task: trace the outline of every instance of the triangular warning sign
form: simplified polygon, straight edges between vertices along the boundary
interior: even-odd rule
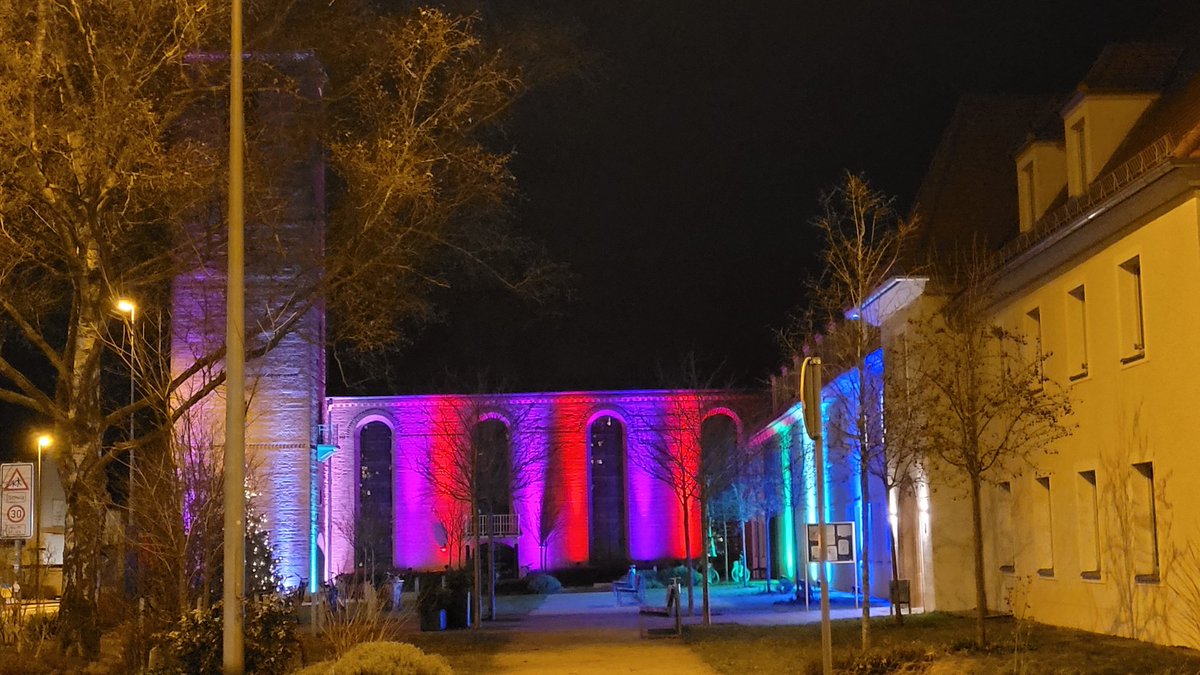
[[[2,489],[11,490],[30,490],[29,485],[19,469],[14,469],[10,474],[5,483]]]

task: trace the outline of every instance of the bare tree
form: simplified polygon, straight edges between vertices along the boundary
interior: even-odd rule
[[[631,461],[647,474],[670,488],[682,510],[685,548],[688,569],[688,613],[694,614],[694,582],[691,571],[692,557],[691,511],[699,506],[703,537],[702,594],[704,624],[712,622],[709,601],[709,556],[711,533],[707,526],[709,503],[725,490],[743,468],[749,453],[732,419],[722,414],[711,415],[704,405],[703,392],[712,390],[711,378],[701,379],[693,354],[683,360],[682,381],[692,394],[678,398],[664,418],[671,421],[665,428],[656,419],[642,426],[649,430],[644,444],[648,451],[631,455]]]
[[[560,499],[552,490],[543,490],[542,502],[539,517],[537,536],[540,551],[539,560],[539,571],[549,573],[548,547],[563,525],[564,515]]]
[[[435,507],[435,514],[445,539],[445,545],[447,549],[449,565],[453,568],[463,564],[463,550],[469,530],[468,525],[470,517],[469,505],[458,501],[447,501]]]
[[[898,502],[903,495],[915,495],[917,486],[924,476],[924,463],[928,448],[928,437],[925,427],[926,423],[921,404],[922,396],[917,392],[910,371],[907,342],[902,336],[898,343],[883,352],[882,413],[883,425],[880,452],[874,453],[868,466],[870,472],[880,481],[889,500],[894,495]],[[889,530],[890,552],[893,580],[900,579],[898,540],[902,539],[904,518],[898,518]],[[892,609],[897,623],[903,623],[903,616],[893,598]]]
[[[512,433],[526,422],[526,409],[515,410],[505,406],[500,398],[486,395],[476,395],[459,404],[452,410],[439,410],[429,424],[434,438],[429,457],[412,457],[414,470],[426,480],[436,495],[466,508],[469,524],[465,529],[472,542],[474,627],[479,628],[482,609],[482,583],[481,536],[487,534],[489,557],[494,556],[495,515],[511,513],[513,497],[531,485],[544,470],[548,459],[539,445],[513,442]],[[494,568],[488,586],[494,619]]]
[[[966,484],[971,502],[976,604],[976,642],[985,646],[987,603],[983,553],[982,487],[993,475],[1015,470],[1051,449],[1054,442],[1070,434],[1071,402],[1063,389],[1044,376],[1045,355],[1040,345],[996,323],[981,253],[973,253],[943,276],[943,280],[954,284],[958,292],[932,316],[915,319],[909,329],[909,355],[914,358],[915,390],[921,392],[924,426],[931,456]]]
[[[870,557],[871,525],[866,515],[871,493],[871,467],[886,448],[882,441],[883,415],[879,403],[882,392],[878,375],[869,367],[868,357],[879,348],[877,322],[870,319],[872,295],[899,271],[903,253],[916,230],[915,221],[903,219],[894,211],[892,198],[872,188],[863,176],[847,172],[841,183],[822,197],[823,212],[814,222],[823,239],[822,259],[823,271],[812,283],[817,321],[834,328],[820,350],[828,373],[849,373],[831,380],[839,390],[835,399],[844,409],[842,418],[845,428],[833,431],[841,438],[852,461],[857,465],[859,486],[863,503],[861,581],[863,592],[861,632],[862,649],[870,649]]]
[[[746,526],[756,518],[766,516],[777,509],[771,502],[781,493],[774,484],[782,479],[781,469],[777,458],[772,458],[764,447],[745,450],[731,469],[733,474],[725,488],[710,502],[710,515],[718,519],[737,521],[740,541],[740,559],[746,574],[744,584],[748,585],[749,581],[746,535]],[[725,562],[728,569],[728,554]],[[770,459],[775,459],[773,466]]]
[[[228,53],[226,4],[152,0],[94,3],[0,0],[0,230],[0,400],[30,409],[53,423],[64,452],[60,461],[67,501],[62,641],[93,657],[100,650],[96,608],[108,465],[132,448],[151,443],[224,383],[220,339],[176,367],[167,419],[141,438],[106,445],[106,433],[153,408],[152,398],[117,403],[104,396],[104,362],[111,357],[116,297],[160,298],[172,280],[218,261],[224,244],[220,220],[225,146],[220,116],[227,84],[222,53]],[[372,348],[397,340],[407,319],[430,315],[429,290],[448,283],[445,271],[463,261],[521,292],[536,293],[554,267],[540,265],[537,250],[502,229],[503,203],[513,188],[506,154],[482,135],[525,87],[507,53],[481,44],[471,20],[424,8],[398,16],[379,16],[366,2],[312,3],[250,1],[247,45],[261,57],[246,61],[250,106],[248,240],[281,256],[276,270],[291,270],[289,282],[247,312],[247,349],[251,360],[274,347],[318,306],[335,316],[329,325],[343,343]],[[278,233],[294,222],[327,222],[327,236],[308,237],[309,246],[272,246]],[[324,203],[324,174],[341,187]]]

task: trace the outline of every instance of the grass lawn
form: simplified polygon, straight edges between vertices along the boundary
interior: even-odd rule
[[[869,656],[859,653],[860,629],[857,619],[833,623],[834,665],[838,672],[874,673],[897,672],[888,662],[909,661],[908,673],[1087,673],[1122,675],[1133,673],[1200,674],[1200,651],[1162,647],[1130,640],[1002,618],[988,620],[990,647],[986,652],[972,650],[973,624],[970,619],[944,614],[907,616],[903,626],[896,626],[888,619],[872,621],[874,648]],[[721,625],[689,628],[685,635],[686,644],[717,672],[744,675],[755,673],[820,673],[820,625],[792,627],[750,627]]]

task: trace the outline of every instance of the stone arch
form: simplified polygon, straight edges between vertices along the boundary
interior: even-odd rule
[[[705,408],[701,419],[701,425],[713,418],[719,416],[724,416],[729,418],[732,422],[736,431],[736,436],[739,441],[744,439],[744,426],[740,415],[730,407],[718,404],[711,406]]]
[[[334,525],[346,530],[346,535],[353,543],[355,566],[378,572],[390,570],[394,563],[394,535],[396,506],[403,495],[397,495],[395,483],[397,432],[394,420],[388,415],[369,411],[356,417],[353,429],[354,449],[354,475],[356,487],[354,491],[354,507],[351,512],[352,522]]]
[[[479,477],[476,483],[481,512],[489,507],[492,514],[511,513],[513,506],[513,427],[508,417],[500,411],[487,410],[480,413],[468,431],[471,443],[480,445],[476,467]]]
[[[600,407],[590,415],[584,428],[584,436],[587,447],[587,466],[589,557],[592,563],[624,563],[629,555],[628,481],[629,425],[623,412],[611,407]],[[597,433],[596,424],[605,423],[606,428]]]

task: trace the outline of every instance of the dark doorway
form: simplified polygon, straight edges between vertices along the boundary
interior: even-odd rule
[[[597,419],[589,428],[590,464],[590,559],[593,564],[624,562],[627,558],[627,534],[628,530],[625,489],[625,433],[622,423],[614,416],[604,416]]]

